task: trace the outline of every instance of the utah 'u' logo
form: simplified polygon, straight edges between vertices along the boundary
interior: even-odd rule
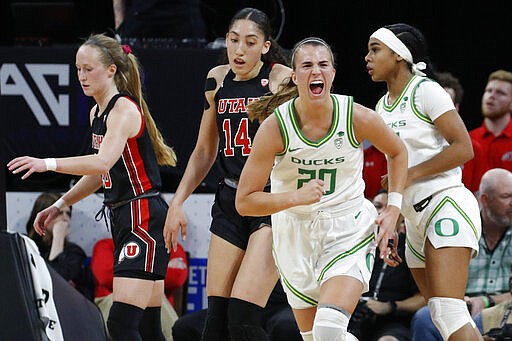
[[[126,258],[133,258],[137,257],[140,253],[140,246],[135,242],[128,242],[124,247],[123,253],[124,253]]]

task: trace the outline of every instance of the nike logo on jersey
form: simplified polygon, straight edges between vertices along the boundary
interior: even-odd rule
[[[294,152],[299,150],[303,148],[300,147],[296,148],[291,148],[291,146],[288,150],[288,152]]]

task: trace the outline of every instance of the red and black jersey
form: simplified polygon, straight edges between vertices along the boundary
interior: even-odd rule
[[[220,140],[218,155],[219,163],[225,177],[238,179],[249,154],[251,150],[253,140],[260,123],[256,121],[252,122],[248,119],[247,110],[247,105],[253,101],[258,99],[262,96],[269,93],[269,76],[271,69],[271,64],[264,64],[261,68],[259,74],[254,78],[244,81],[234,81],[235,75],[231,69],[226,75],[221,86],[215,96],[215,100],[217,111],[217,126]]]
[[[128,139],[122,154],[120,158],[108,172],[102,176],[105,199],[105,204],[112,204],[132,199],[153,190],[159,190],[161,186],[161,178],[156,156],[153,147],[149,134],[145,126],[145,121],[139,106],[131,97],[123,94],[116,94],[109,102],[103,113],[100,113],[97,107],[92,123],[92,148],[96,154],[100,147],[102,140],[106,133],[107,129],[106,121],[115,103],[119,97],[125,97],[131,100],[137,107],[141,113],[142,119],[142,123],[139,133],[135,136]]]

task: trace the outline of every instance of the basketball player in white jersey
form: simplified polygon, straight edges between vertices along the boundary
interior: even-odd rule
[[[252,150],[241,175],[236,200],[237,209],[241,215],[256,216],[272,214],[274,257],[280,273],[281,280],[304,340],[326,341],[335,340],[355,340],[347,331],[348,322],[362,292],[367,290],[374,257],[376,224],[380,226],[376,241],[382,251],[381,255],[391,266],[396,266],[400,260],[396,252],[396,241],[395,225],[400,212],[401,194],[405,182],[407,160],[405,148],[398,138],[373,111],[353,102],[353,97],[331,94],[330,90],[335,75],[334,58],[330,47],[320,38],[307,38],[296,45],[292,54],[292,83],[299,95],[279,106],[272,115],[264,120],[255,138]],[[389,157],[389,177],[390,203],[379,217],[372,204],[364,198],[364,183],[362,178],[363,148],[361,142],[367,139]],[[263,191],[269,175],[271,179],[271,193]]]
[[[481,226],[478,203],[472,193],[462,185],[460,166],[473,157],[472,145],[465,126],[448,94],[437,82],[427,55],[425,40],[421,32],[408,24],[394,24],[379,29],[371,35],[368,45],[368,53],[365,58],[368,71],[373,81],[386,81],[388,91],[377,104],[376,111],[404,142],[408,151],[408,175],[402,208],[407,230],[406,251],[406,261],[423,296],[427,300],[432,319],[444,340],[480,340],[481,336],[476,329],[464,299],[470,258],[478,253],[478,242],[481,232]]]

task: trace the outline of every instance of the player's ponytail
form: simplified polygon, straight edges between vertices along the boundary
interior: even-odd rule
[[[101,54],[100,60],[104,66],[115,64],[117,69],[114,78],[117,88],[122,93],[126,93],[136,100],[142,111],[147,129],[150,136],[157,159],[159,165],[166,166],[176,166],[176,155],[173,149],[166,144],[161,133],[158,129],[154,120],[151,115],[147,104],[144,98],[142,89],[140,65],[136,57],[128,45],[120,45],[118,41],[103,34],[97,34],[90,37],[82,44],[97,47]]]

